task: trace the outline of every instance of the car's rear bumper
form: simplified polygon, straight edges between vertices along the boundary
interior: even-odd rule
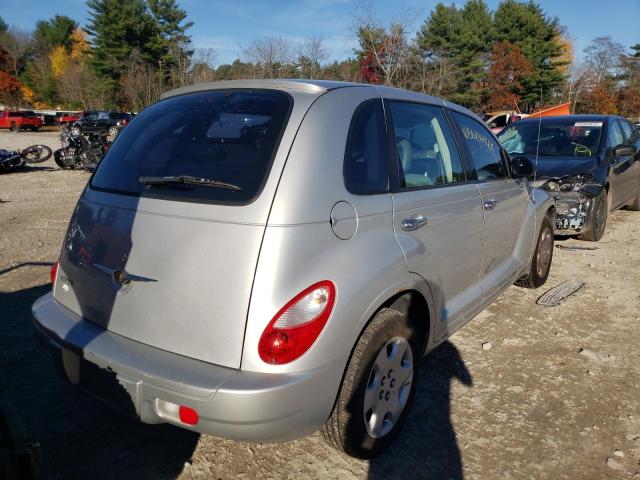
[[[51,354],[64,376],[72,383],[77,383],[119,409],[136,416],[144,423],[172,423],[199,432],[232,439],[251,441],[276,441],[297,438],[317,430],[330,415],[344,367],[343,362],[335,361],[312,371],[284,374],[267,374],[242,371],[206,363],[152,347],[115,334],[84,320],[54,300],[50,293],[37,300],[32,309],[32,319],[39,339]],[[161,411],[158,400],[192,408],[198,412],[199,422],[193,427],[168,418]]]

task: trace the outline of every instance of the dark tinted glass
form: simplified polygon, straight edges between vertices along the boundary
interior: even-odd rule
[[[99,166],[91,183],[91,187],[133,194],[144,192],[146,196],[168,196],[183,199],[231,203],[247,203],[259,193],[268,173],[278,142],[287,120],[291,102],[290,96],[282,92],[263,90],[229,90],[192,93],[163,100],[145,109],[120,134]],[[183,175],[228,183],[237,186],[241,190],[234,190],[202,185],[181,185],[171,184],[144,186],[139,182],[139,177],[162,177]]]
[[[469,149],[472,160],[479,180],[486,180],[498,178],[507,177],[507,172],[500,153],[500,145],[489,132],[483,124],[463,114],[456,112],[452,112],[455,118],[462,131],[466,143]]]
[[[417,188],[426,186],[447,184],[465,181],[465,173],[456,146],[455,141],[444,114],[441,108],[421,104],[397,102],[390,102],[391,115],[393,119],[394,133],[400,169],[403,174],[404,182],[403,186],[407,188]]]
[[[634,129],[632,127],[628,122],[624,121],[620,121],[619,123],[622,130],[624,143],[629,144],[634,143],[633,134]]]
[[[620,144],[624,143],[624,139],[622,131],[619,126],[617,121],[611,120],[608,125],[607,140],[607,147],[613,148]]]
[[[604,121],[589,121],[565,119],[557,119],[553,117],[544,117],[538,121],[522,121],[514,123],[500,133],[498,137],[506,151],[513,157],[519,154],[532,155],[539,154],[542,158],[558,156],[583,157],[591,157],[597,153]]]
[[[386,129],[382,104],[378,99],[364,103],[355,113],[351,124],[345,158],[345,166],[344,170],[346,187],[351,193],[360,194],[382,192],[388,190],[388,147]]]

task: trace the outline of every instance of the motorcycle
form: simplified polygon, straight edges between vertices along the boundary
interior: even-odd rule
[[[83,135],[78,128],[70,127],[72,128],[64,128],[60,136],[62,147],[54,152],[54,159],[57,165],[63,169],[82,169],[93,170],[102,159],[108,150],[111,143],[106,132],[100,132]]]
[[[0,173],[3,173],[18,170],[24,168],[26,165],[31,164],[43,163],[52,156],[52,149],[45,145],[33,145],[22,150],[10,151],[11,150],[0,149]]]

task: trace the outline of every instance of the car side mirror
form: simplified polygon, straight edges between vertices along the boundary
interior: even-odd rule
[[[613,151],[613,157],[616,161],[623,157],[628,156],[634,156],[636,152],[636,147],[631,145],[621,144],[615,147]]]
[[[534,173],[534,167],[532,162],[528,158],[521,156],[511,159],[511,166],[512,176],[518,178],[526,178],[532,176]]]

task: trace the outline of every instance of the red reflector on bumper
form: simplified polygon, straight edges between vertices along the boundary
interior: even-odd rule
[[[179,418],[182,423],[190,425],[196,425],[199,419],[198,414],[194,409],[181,405],[179,408]]]

